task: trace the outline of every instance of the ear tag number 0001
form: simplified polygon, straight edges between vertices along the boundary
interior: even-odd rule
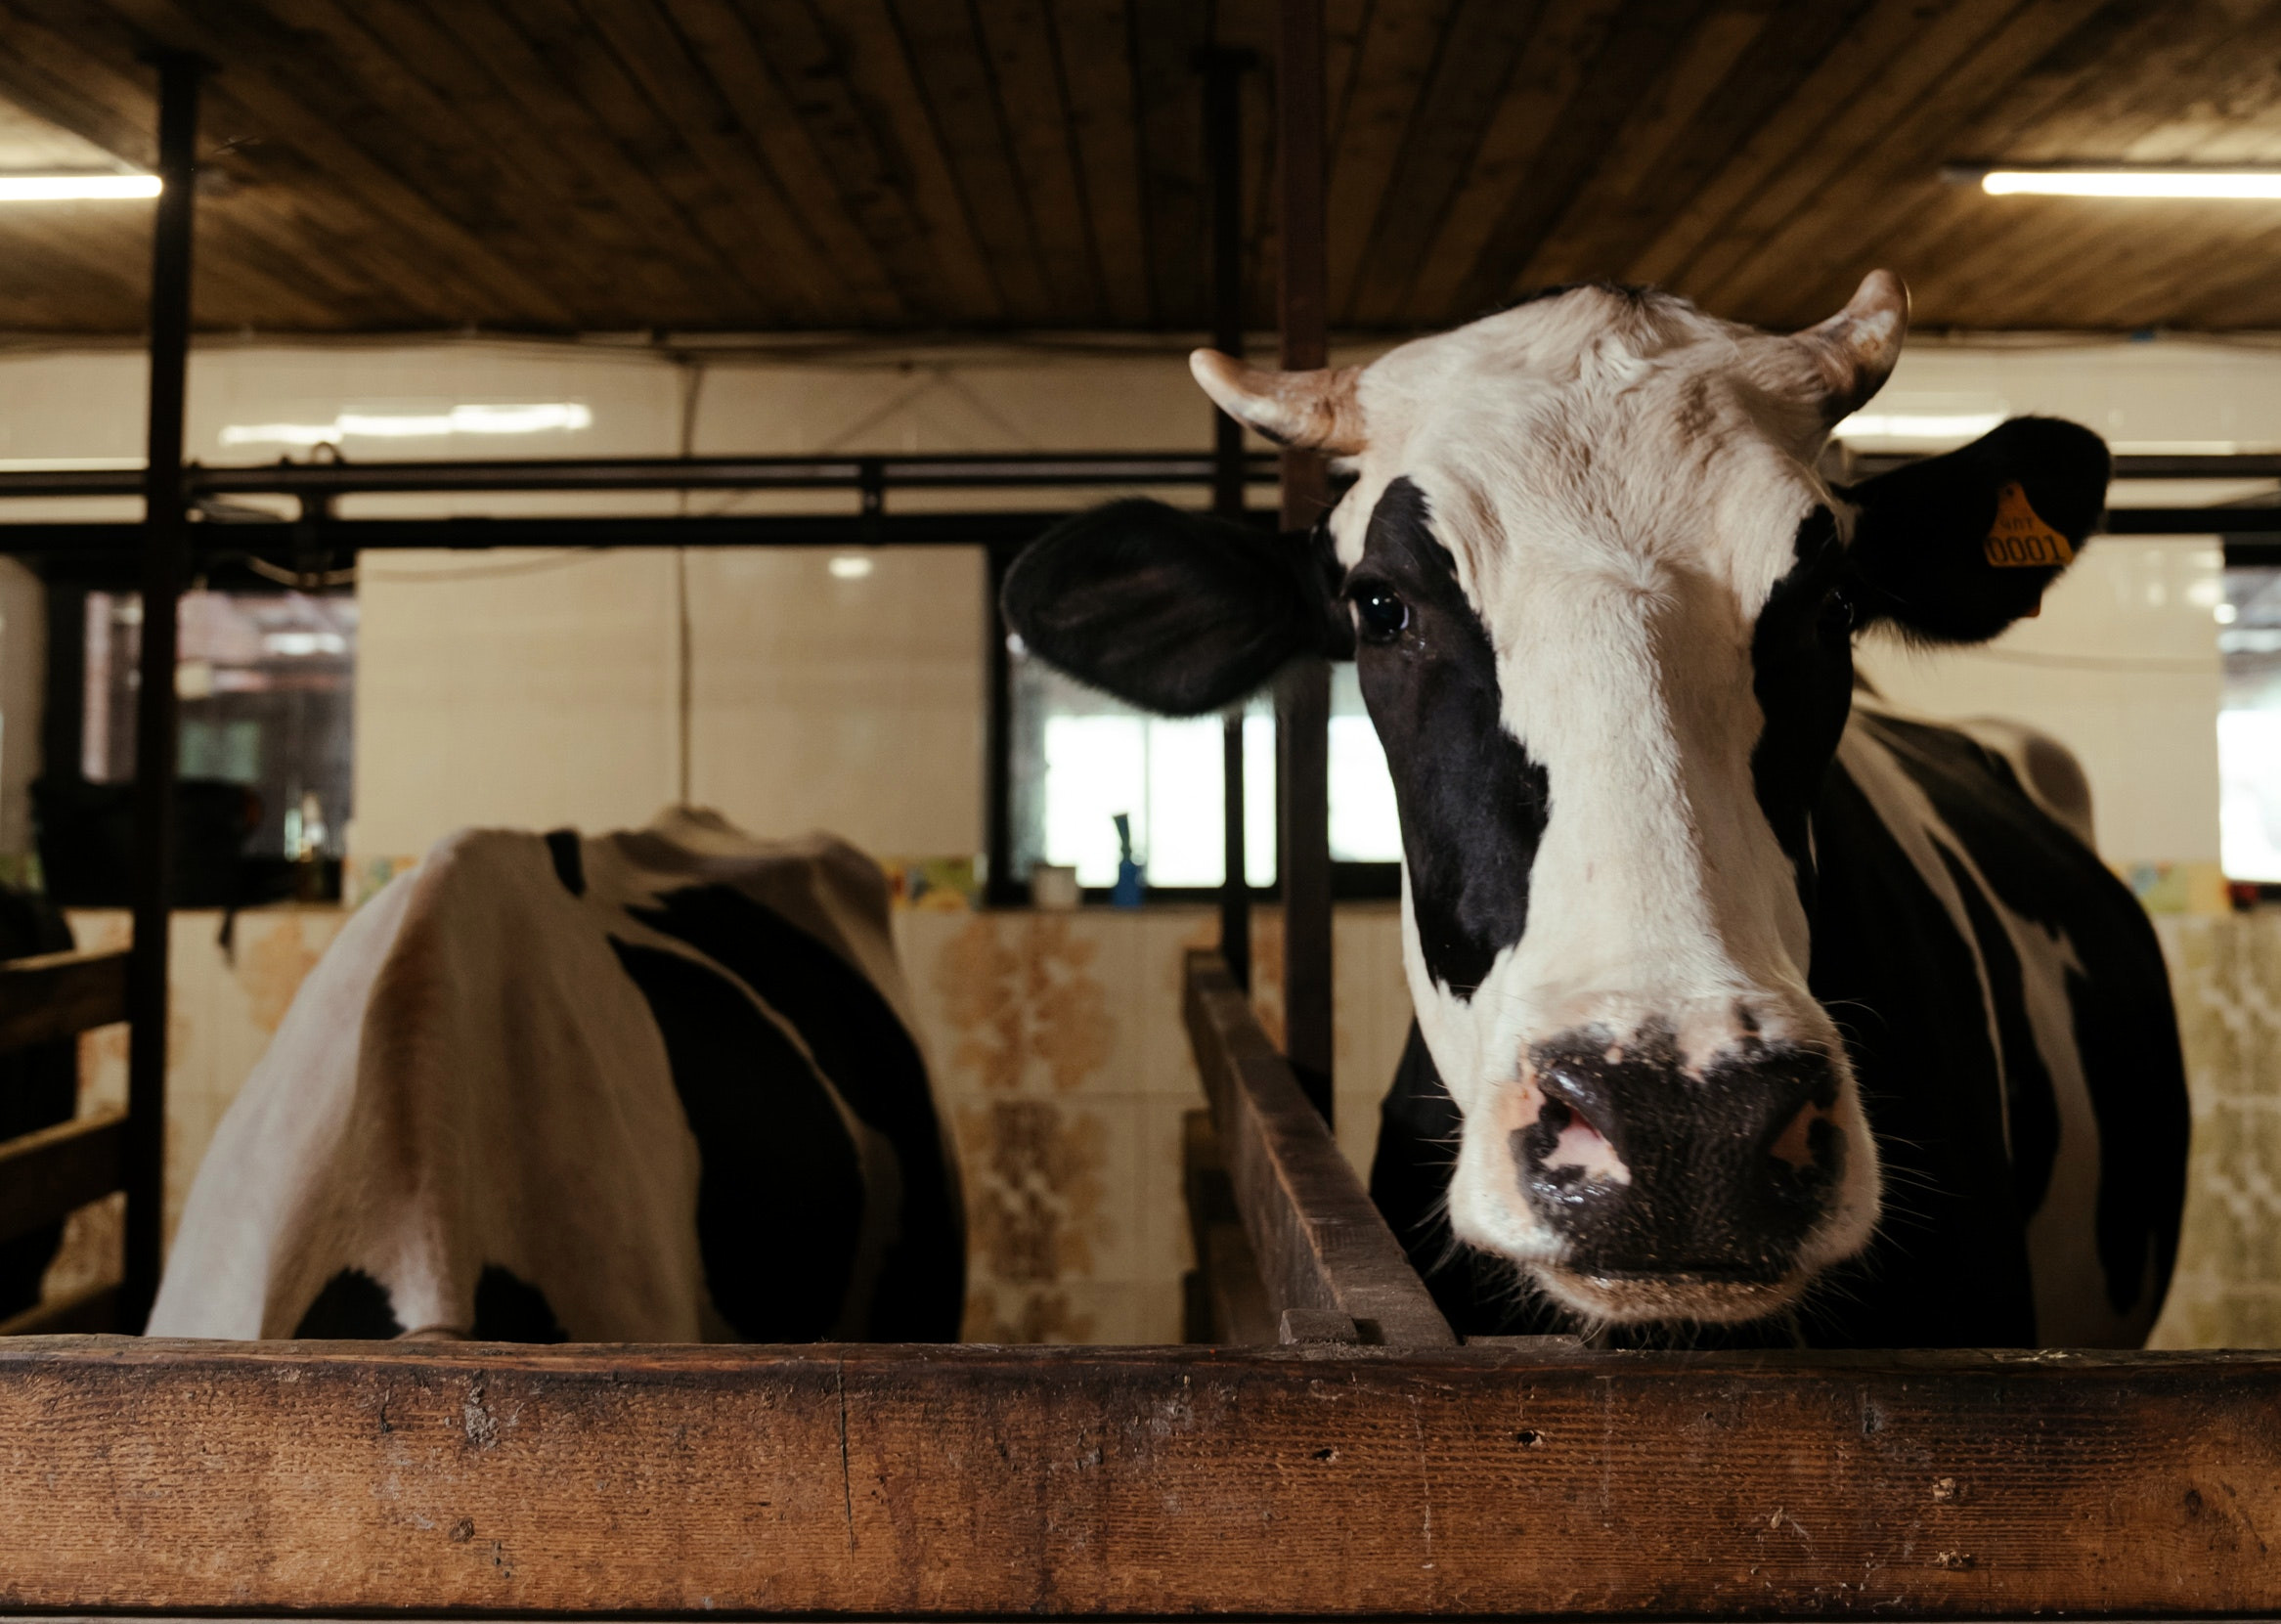
[[[2000,490],[1992,528],[1984,540],[1984,553],[1988,563],[1995,568],[2060,567],[2072,562],[2075,553],[2067,539],[2040,519],[2031,505],[2021,485],[2016,481],[2005,484]]]

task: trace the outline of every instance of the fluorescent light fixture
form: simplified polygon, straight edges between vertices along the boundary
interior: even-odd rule
[[[2247,200],[2281,200],[2281,169],[2134,168],[2105,170],[2073,168],[2030,169],[1996,168],[1977,175],[1982,191],[1994,196],[2028,195],[2102,198]]]
[[[577,402],[528,405],[459,405],[444,413],[393,414],[343,412],[329,423],[281,422],[226,425],[220,432],[221,445],[282,445],[305,447],[339,443],[348,438],[427,438],[461,434],[503,435],[583,430],[592,424],[592,410]]]
[[[843,554],[832,556],[827,566],[831,575],[836,579],[851,581],[868,578],[874,571],[874,562],[870,557],[860,554]]]
[[[1913,441],[1970,441],[1992,430],[2005,419],[2000,413],[1935,414],[1860,412],[1843,418],[1831,431],[1832,437],[1843,440],[1864,439],[1890,439]]]
[[[88,174],[0,174],[0,202],[26,202],[87,200],[146,199],[157,197],[163,188],[159,177],[153,175]]]

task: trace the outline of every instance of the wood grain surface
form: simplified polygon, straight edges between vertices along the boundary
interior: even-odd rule
[[[1591,1354],[1470,1348],[1401,1354],[1365,1349],[528,1348],[451,1344],[239,1344],[37,1338],[0,1345],[0,1608],[626,1615],[814,1612],[860,1616],[1535,1614],[1733,1617],[1792,1610],[1903,1618],[2045,1613],[2170,1617],[2281,1607],[2281,1568],[2266,1543],[2281,1520],[2281,1360],[2269,1355]]]
[[[11,1240],[122,1188],[127,1118],[114,1110],[55,1125],[0,1143],[0,1242]]]
[[[1280,0],[0,0],[0,94],[53,140],[146,163],[155,123],[147,48],[194,49],[216,63],[205,122],[197,308],[216,330],[768,330],[1194,332],[1209,319],[1200,50],[1251,49],[1263,69],[1246,79],[1247,285],[1252,328],[1272,326],[1284,233],[1275,193]],[[2281,13],[2258,0],[1325,0],[1318,79],[1327,174],[1325,318],[1335,331],[1394,333],[1461,322],[1535,284],[1571,277],[1663,282],[1735,318],[1793,328],[1829,315],[1872,265],[1907,274],[1922,327],[2267,328],[2281,321],[2274,211],[2235,204],[1996,198],[1941,178],[1948,164],[2131,160],[2220,165],[2281,161]],[[133,334],[144,325],[148,210],[100,204],[11,210],[0,223],[0,329]]]
[[[1320,1116],[1302,1094],[1290,1066],[1277,1054],[1216,951],[1188,954],[1184,1010],[1192,1045],[1211,1107],[1215,1141],[1267,1295],[1268,1325],[1289,1308],[1336,1310],[1357,1321],[1367,1341],[1400,1347],[1449,1346],[1455,1338]]]
[[[0,1053],[52,1041],[75,1037],[79,1032],[125,1020],[125,950],[108,951],[69,951],[26,957],[0,963]]]

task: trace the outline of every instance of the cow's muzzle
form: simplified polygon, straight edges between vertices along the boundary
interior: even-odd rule
[[[1557,1242],[1557,1254],[1538,1267],[1555,1295],[1613,1318],[1744,1319],[1775,1311],[1802,1287],[1799,1253],[1837,1197],[1846,1147],[1836,1119],[1842,1079],[1837,1065],[1818,1047],[1765,1045],[1754,1038],[1701,1069],[1686,1065],[1673,1042],[1652,1034],[1620,1042],[1587,1031],[1538,1045],[1529,1057],[1539,1108],[1534,1120],[1511,1132],[1512,1153],[1522,1195]]]

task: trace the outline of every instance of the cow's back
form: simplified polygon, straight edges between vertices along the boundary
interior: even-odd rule
[[[450,837],[357,914],[308,980],[218,1133],[191,1196],[151,1328],[157,1334],[243,1337],[429,1334],[541,1340],[802,1339],[829,1336],[954,1337],[964,1293],[958,1195],[889,937],[884,881],[861,854],[827,838],[764,844],[703,814],[669,812],[645,830],[597,838],[476,830]]]

